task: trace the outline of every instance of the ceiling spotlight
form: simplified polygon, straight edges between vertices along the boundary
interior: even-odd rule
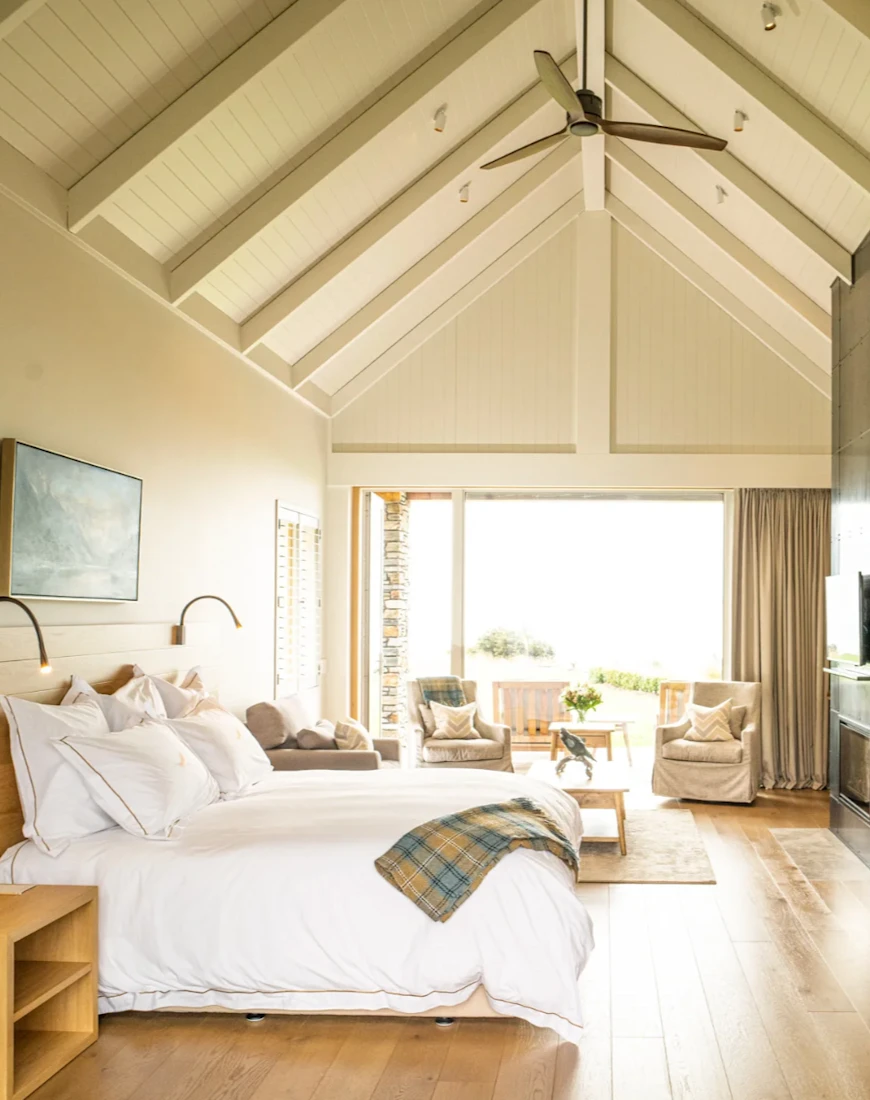
[[[775,4],[766,0],[762,5],[761,14],[763,25],[765,31],[771,31],[775,29],[777,25],[776,21],[780,11],[779,7]]]
[[[716,187],[716,203],[722,205],[727,197],[727,191],[721,185],[717,184]]]
[[[469,202],[470,186],[470,182],[466,182],[459,188],[459,196],[460,202],[465,203]]]
[[[743,111],[738,109],[734,112],[733,129],[736,132],[742,132],[744,128],[744,124],[748,120],[748,116]]]
[[[446,104],[442,104],[435,112],[433,117],[434,127],[435,131],[439,133],[443,132],[446,126],[447,114],[447,108]]]

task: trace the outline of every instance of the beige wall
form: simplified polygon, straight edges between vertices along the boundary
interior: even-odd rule
[[[0,277],[0,437],[13,437],[140,476],[144,482],[140,600],[132,604],[34,602],[39,617],[48,624],[172,622],[188,598],[208,591],[222,595],[234,605],[246,628],[238,635],[226,619],[221,696],[234,710],[272,694],[274,613],[274,531],[276,499],[323,517],[327,422],[273,382],[255,371],[62,236],[7,200],[0,197],[0,237],[3,259]],[[190,617],[223,619],[218,604],[201,604]],[[13,611],[0,609],[2,624],[18,623]]]

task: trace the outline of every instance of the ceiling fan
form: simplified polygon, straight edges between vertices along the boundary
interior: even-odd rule
[[[542,50],[534,50],[535,63],[540,79],[552,97],[566,112],[566,125],[562,130],[530,143],[482,165],[483,169],[496,168],[536,154],[569,138],[591,136],[599,132],[624,139],[718,151],[725,149],[727,141],[700,132],[643,123],[612,121],[602,117],[602,99],[586,87],[586,46],[584,29],[583,60],[583,88],[576,92],[550,53]]]

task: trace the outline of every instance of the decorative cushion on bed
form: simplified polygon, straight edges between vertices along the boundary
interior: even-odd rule
[[[170,719],[167,723],[181,739],[203,762],[216,781],[223,797],[234,797],[266,777],[274,768],[262,748],[250,732],[238,718],[221,707],[201,706],[183,719]]]
[[[729,699],[714,707],[706,707],[692,703],[687,704],[686,711],[686,718],[692,723],[685,735],[686,740],[697,742],[710,742],[727,741],[732,739],[731,726],[731,700]]]
[[[474,718],[477,708],[477,702],[470,703],[459,707],[445,706],[433,700],[429,705],[435,722],[435,729],[431,737],[440,740],[445,739],[456,740],[475,739],[481,736],[474,727]]]
[[[83,696],[96,698],[112,727],[125,728],[124,722],[131,712],[137,714],[139,722],[145,716],[161,718],[166,716],[166,710],[161,697],[150,677],[143,674],[138,674],[131,677],[125,684],[110,695],[98,693],[89,683],[79,676],[72,676],[71,686],[61,701],[62,706],[73,704]],[[121,708],[116,708],[114,704],[121,704]]]
[[[305,750],[337,750],[338,746],[335,734],[335,728],[333,724],[324,720],[320,720],[312,727],[300,730],[296,736],[297,748]]]
[[[98,804],[125,830],[138,837],[161,840],[172,839],[187,819],[199,810],[218,800],[220,795],[217,783],[201,760],[167,724],[147,718],[140,725],[124,731],[62,737],[54,741],[55,748],[78,773]]]
[[[271,701],[265,701],[247,708],[245,723],[264,749],[283,747],[289,748],[296,747],[296,740],[299,730],[313,728],[316,724],[305,702],[300,695],[296,694]]]
[[[479,737],[475,739],[452,740],[431,738],[424,741],[422,753],[425,763],[454,763],[464,761],[477,761],[501,759],[503,755],[503,745],[499,742]]]
[[[727,740],[701,742],[680,738],[665,743],[662,747],[662,757],[671,760],[726,764],[740,763],[743,758],[743,745],[741,741],[731,738]]]
[[[335,731],[335,737],[339,750],[362,751],[371,751],[375,748],[372,736],[364,726],[356,720],[348,717],[336,724]]]
[[[0,697],[0,703],[9,723],[11,752],[24,818],[23,832],[40,851],[50,856],[57,856],[68,847],[70,841],[112,827],[115,822],[94,799],[78,773],[56,750],[53,740],[65,736],[74,737],[91,734],[110,736],[109,725],[98,702],[92,697],[82,696],[74,705],[52,706],[12,697]]]
[[[73,705],[83,699],[92,699],[98,703],[107,721],[111,731],[119,731],[139,724],[144,716],[163,717],[154,713],[151,703],[147,704],[145,710],[136,708],[142,700],[137,701],[137,705],[131,705],[122,701],[116,694],[100,694],[88,683],[81,678],[74,675],[69,689],[61,701],[62,706]]]
[[[179,670],[161,675],[146,675],[139,666],[133,666],[134,676],[146,676],[162,700],[165,714],[170,718],[186,717],[201,702],[208,696],[201,674],[201,666],[195,666],[188,670]]]

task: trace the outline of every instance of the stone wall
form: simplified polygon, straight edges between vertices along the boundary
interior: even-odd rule
[[[407,722],[405,687],[408,668],[407,646],[408,642],[409,519],[410,507],[406,494],[385,494],[384,597],[383,620],[384,624],[383,653],[381,735],[387,737],[401,737]]]

